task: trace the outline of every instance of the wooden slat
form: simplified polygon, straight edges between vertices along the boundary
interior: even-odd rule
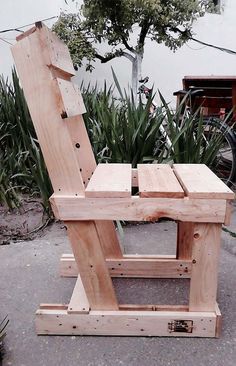
[[[90,221],[79,221],[75,222],[66,222],[67,230],[79,271],[84,288],[89,302],[90,308],[96,310],[100,309],[107,310],[118,309],[118,305],[112,283],[102,250],[94,222]]]
[[[75,73],[75,72],[71,59],[68,48],[64,42],[62,41],[44,25],[42,25],[41,33],[44,32],[44,36],[47,42],[47,55],[45,52],[45,59],[47,63],[48,66],[51,66],[61,70],[74,77]]]
[[[144,259],[128,258],[124,258],[120,260],[107,259],[106,262],[108,267],[110,271],[110,275],[113,277],[153,278],[189,278],[191,273],[191,261],[174,260],[162,259]]]
[[[202,164],[174,164],[173,168],[176,175],[179,181],[183,187],[186,193],[189,198],[211,198],[222,199],[234,199],[235,195],[206,165]]]
[[[227,200],[226,203],[226,212],[224,224],[225,226],[229,226],[231,221],[232,209],[232,201]]]
[[[170,166],[166,164],[138,164],[138,171],[139,193],[140,197],[172,197],[179,198],[184,197],[184,192]]]
[[[116,220],[139,221],[155,221],[163,217],[182,221],[205,222],[214,222],[222,223],[225,221],[226,201],[213,199],[212,200],[168,198],[141,198],[137,197],[125,198],[88,198],[64,196],[52,195],[50,200],[54,213],[58,219],[65,220]]]
[[[62,100],[63,106],[62,108],[63,112],[67,112],[65,116],[70,117],[71,117],[85,113],[86,113],[86,111],[81,94],[77,85],[72,83],[70,80],[66,80],[61,78],[56,78],[55,81],[58,86]]]
[[[78,275],[78,268],[74,258],[73,254],[63,254],[60,260],[60,266],[59,273],[60,271],[60,276],[65,277],[77,277]],[[123,259],[138,259],[143,260],[147,259],[166,260],[172,260],[176,259],[176,255],[160,255],[156,256],[152,255],[145,255],[147,256],[141,255],[125,255],[124,254]],[[189,263],[187,263],[188,265],[188,271],[190,271]],[[183,262],[182,261],[183,265],[183,266],[185,270],[185,263]],[[112,268],[110,271],[110,276],[112,273]],[[141,277],[143,275],[137,275],[137,277]],[[110,260],[106,260],[107,265],[109,261]],[[177,274],[175,270],[174,275]],[[112,277],[115,277],[114,273]],[[110,265],[111,267],[111,263],[110,261]]]
[[[218,305],[216,302],[216,311],[215,309],[216,313],[216,338],[219,338],[221,333],[222,325],[222,318],[220,310]]]
[[[119,310],[134,311],[174,311],[172,312],[180,311],[187,312],[189,309],[190,308],[186,305],[166,305],[152,304],[148,305],[142,304],[120,304],[119,306]]]
[[[95,197],[114,198],[131,197],[131,183],[132,175],[131,164],[99,164],[96,169],[85,191],[85,197]]]
[[[138,187],[138,170],[135,168],[133,168],[132,171],[132,187]]]
[[[217,280],[218,264],[221,235],[221,224],[202,224],[195,224],[192,259],[192,272],[190,284],[189,311],[215,311],[217,287]]]
[[[90,307],[89,309],[89,304],[87,296],[85,292],[84,287],[82,283],[80,275],[79,274],[73,291],[73,293],[70,302],[68,306],[68,313],[89,313]]]
[[[215,312],[196,312],[176,311],[137,311],[133,310],[103,311],[92,311],[88,314],[68,314],[66,310],[57,310],[53,309],[39,309],[36,314],[36,330],[38,334],[42,334],[54,335],[58,334],[71,335],[100,335],[147,336],[189,337],[215,337],[216,327],[216,316]],[[168,325],[174,320],[189,320],[193,322],[192,330],[190,333],[180,332],[171,332]]]
[[[24,38],[35,32],[37,28],[36,27],[35,25],[34,27],[33,27],[17,36],[16,39],[18,41],[19,41]]]

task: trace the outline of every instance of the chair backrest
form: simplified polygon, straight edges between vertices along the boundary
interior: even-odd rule
[[[72,83],[71,79],[74,75],[74,70],[67,46],[53,33],[42,23],[38,21],[35,26],[17,38],[17,43],[12,47],[12,51],[18,73],[37,135],[48,171],[55,193],[65,195],[84,195],[84,190],[92,174],[96,167],[94,156],[81,113],[86,113],[81,95],[77,86]]]

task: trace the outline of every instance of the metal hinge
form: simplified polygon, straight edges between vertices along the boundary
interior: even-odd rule
[[[170,333],[174,332],[191,333],[192,333],[193,327],[193,321],[191,320],[172,320],[172,321],[168,323],[168,329]]]

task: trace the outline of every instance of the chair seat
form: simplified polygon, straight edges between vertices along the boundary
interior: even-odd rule
[[[191,198],[226,199],[234,199],[234,194],[205,164],[174,164],[172,168],[169,164],[139,164],[137,169],[132,169],[131,164],[99,164],[95,170],[85,191],[85,196],[92,198],[120,198],[131,197],[132,193],[132,187],[138,186],[139,198],[146,198],[156,197],[165,198],[182,198],[187,197]]]

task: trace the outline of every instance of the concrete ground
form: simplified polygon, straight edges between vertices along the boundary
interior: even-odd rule
[[[136,337],[54,336],[37,336],[34,327],[34,313],[40,303],[68,303],[76,279],[60,278],[58,274],[58,265],[61,254],[70,252],[69,245],[63,225],[55,224],[48,228],[42,237],[31,241],[14,243],[0,247],[0,319],[8,314],[10,321],[5,342],[6,352],[3,365],[26,366],[116,366],[120,365],[131,366],[166,366],[170,365],[207,366],[235,366],[236,360],[236,239],[226,232],[222,233],[222,246],[219,277],[218,301],[223,317],[223,327],[220,339]],[[114,281],[118,299],[124,303],[142,302],[147,303],[186,303],[188,295],[188,280],[154,280],[116,279]],[[125,228],[125,253],[146,253],[173,254],[176,234],[176,228],[173,222],[164,221],[156,224],[147,224],[136,226],[129,226]],[[236,207],[234,207],[233,221],[230,230],[236,232]]]

